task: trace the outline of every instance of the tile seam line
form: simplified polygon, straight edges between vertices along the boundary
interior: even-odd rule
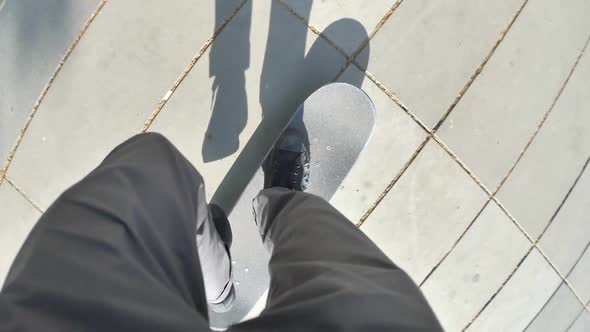
[[[482,61],[470,77],[464,87],[459,92],[455,99],[443,115],[435,125],[431,131],[436,132],[459,103],[474,82],[479,76],[493,55],[507,35],[518,18],[526,6],[529,0],[524,0],[519,6],[514,14],[508,23],[504,28]]]
[[[410,111],[409,109],[394,92],[389,89],[365,68],[356,62],[354,57],[351,61],[358,69],[364,72],[366,76],[370,79],[386,94],[407,113],[425,130],[430,133],[435,133],[444,121],[453,110],[476,79],[483,70],[485,66],[489,61],[501,43],[505,38],[511,28],[525,7],[529,0],[524,0],[518,7],[516,12],[507,25],[498,36],[492,47],[488,52],[480,64],[472,74],[463,88],[459,92],[455,99],[437,123],[431,130]],[[395,10],[403,1],[403,0],[398,3],[396,7],[394,4]]]
[[[364,39],[352,54],[348,57],[346,62],[341,68],[337,75],[338,78],[348,67],[351,63],[355,62],[356,59],[370,42],[377,33],[385,24],[403,2],[405,0],[397,0],[386,12],[379,20],[377,23],[369,33],[368,38]],[[362,70],[361,71],[365,72],[365,69],[361,69],[359,65],[356,67]]]
[[[537,245],[539,241],[549,225],[546,226],[540,236],[535,239],[532,238],[502,203],[498,199],[496,195],[500,191],[502,187],[514,170],[530,146],[550,114],[553,110],[575,71],[590,42],[590,37],[589,35],[584,46],[580,52],[562,85],[548,109],[545,113],[541,121],[531,136],[529,140],[506,175],[492,194],[492,198],[503,211],[524,234],[562,280],[568,287],[585,309],[590,312],[588,304],[584,303],[580,296],[568,281],[545,254],[542,249]],[[587,162],[574,183],[574,187],[581,176],[587,165]],[[566,195],[566,200],[569,195],[569,191]],[[551,223],[551,219],[548,224]]]
[[[35,103],[25,122],[19,131],[16,140],[8,154],[8,155],[0,172],[0,184],[2,183],[19,146],[22,141],[27,130],[35,115],[46,96],[53,83],[58,76],[61,70],[80,41],[94,20],[101,11],[108,1],[109,0],[101,0],[87,19],[78,33],[63,55],[47,81]]]
[[[424,285],[435,272],[438,268],[453,251],[454,251],[455,247],[459,244],[471,227],[476,221],[490,203],[493,200],[489,197],[487,197],[486,201],[462,232],[457,238],[452,245],[441,258],[427,274],[424,278],[419,284],[420,289]]]
[[[536,137],[538,133],[542,128],[547,119],[552,112],[566,87],[574,73],[590,42],[590,36],[589,34],[583,47],[576,58],[565,79],[561,86],[556,95],[553,99],[549,107],[545,112],[539,124],[537,125],[528,141],[527,142],[514,163],[507,173],[501,181],[494,192],[494,196],[496,195],[512,173],[526,152],[528,148]]]
[[[532,244],[527,252],[521,259],[514,269],[502,283],[498,289],[494,293],[486,302],[482,307],[470,321],[461,331],[466,331],[481,315],[485,310],[492,302],[509,281],[510,281],[516,272],[535,248]]]
[[[420,284],[420,288],[451,253],[463,238],[485,208],[492,200],[503,212],[528,240],[532,247],[530,248],[535,248],[557,274],[560,278],[562,282],[566,284],[570,290],[576,297],[586,310],[590,311],[587,304],[585,304],[577,292],[570,284],[566,277],[561,274],[537,244],[539,239],[534,240],[519,223],[497,199],[494,192],[493,194],[488,194],[489,198],[473,220],[455,242],[451,248],[431,270]],[[500,292],[508,281],[508,279],[503,282],[490,300]],[[483,311],[489,303],[487,301],[481,311]],[[472,320],[464,330],[474,322]],[[509,277],[514,274],[516,270],[514,270],[509,276]],[[520,267],[519,263],[516,268]],[[578,179],[581,175],[582,171],[578,177]],[[475,320],[478,317],[474,317]],[[442,141],[440,143],[444,144]]]
[[[566,279],[569,279],[572,273],[576,267],[580,262],[583,257],[588,251],[589,248],[590,250],[590,241],[588,242],[587,242],[585,247],[580,256],[577,258],[575,263],[573,267],[567,273],[565,276]]]
[[[375,201],[363,215],[355,224],[357,228],[361,227],[371,214],[379,205],[387,195],[392,188],[405,173],[426,145],[431,138],[430,136],[426,136],[403,166],[396,176],[391,180],[384,190]]]
[[[582,258],[586,253],[590,247],[590,242],[588,242],[585,247],[581,255],[579,256],[571,270],[566,274],[564,280],[568,280],[569,281],[570,276],[575,268],[581,260]],[[585,309],[590,312],[590,308],[589,303],[590,305],[590,298],[588,302],[584,302],[580,296],[580,300],[584,306],[584,310]],[[572,286],[572,291],[574,291],[573,284]]]
[[[566,284],[570,290],[586,310],[590,312],[590,308],[586,302],[585,304],[581,297],[577,292],[572,286],[565,276],[561,273],[549,258],[538,244],[537,241],[533,241],[532,238],[527,235],[527,236],[532,244],[538,251],[545,260],[557,274],[561,278],[562,282]],[[501,203],[496,200],[496,203],[513,222],[520,228],[521,228],[520,224],[516,220],[505,208]]]
[[[536,242],[525,230],[497,199],[495,196],[520,159],[532,142],[551,111],[554,107],[574,72],[590,40],[589,38],[584,47],[578,56],[566,79],[540,124],[525,146],[519,157],[509,172],[493,193],[477,177],[458,156],[455,155],[450,149],[435,133],[436,127],[431,131],[414,115],[409,110],[394,93],[390,92],[386,87],[365,69],[365,74],[387,95],[418,123],[441,147],[473,179],[488,196],[489,198],[474,220],[469,224],[451,248],[433,268],[426,277],[420,284],[421,287],[435,271],[450,254],[469,230],[485,207],[493,200],[509,218],[533,246],[538,249],[542,256],[549,262],[549,260],[536,244]],[[585,308],[588,309],[579,296],[566,280],[556,269],[551,262],[550,264],[575,295]],[[369,209],[357,224],[360,227],[377,206],[374,206]],[[393,187],[390,183],[379,197],[376,205],[379,204]],[[521,6],[517,15],[514,16],[509,25],[510,28],[528,1],[526,0]],[[493,48],[495,51],[509,30],[505,30],[501,35],[497,43]],[[476,72],[480,72],[491,56],[493,52],[490,52],[482,64]],[[410,165],[405,165],[402,173],[394,178],[393,184],[398,181],[401,176]],[[477,76],[477,75],[470,80],[471,82],[462,90],[463,94]],[[358,64],[354,63],[359,69],[363,70]],[[447,115],[452,111],[452,107]],[[412,158],[411,163],[416,158]]]
[[[466,165],[465,163],[458,158],[435,133],[436,125],[432,132],[428,128],[418,120],[418,123],[468,174],[481,188],[503,211],[532,244],[537,248],[536,243],[518,222],[511,216],[503,205],[499,202],[495,196],[501,187],[500,185],[493,193],[488,189]],[[365,74],[385,93],[409,115],[416,121],[418,118],[414,115],[409,110],[394,93],[391,92],[371,74],[365,70]],[[502,32],[500,37],[482,64],[475,72],[479,73],[497,48],[517,18],[524,8],[528,0],[525,0],[519,8],[517,13],[513,18],[509,24],[508,29]],[[588,44],[589,39],[578,57],[567,78],[552,105],[541,123],[536,130],[534,136],[538,131],[542,124],[557,101],[575,69]],[[376,207],[384,198],[393,187],[390,183],[379,197],[376,204],[369,209],[356,225],[362,225]],[[447,254],[443,258],[443,260],[451,253],[476,220],[474,220],[461,235],[458,240]],[[512,171],[534,138],[533,136],[526,145],[519,158],[513,166],[510,172]],[[463,90],[463,95],[478,75],[477,74]],[[434,271],[442,262],[441,260],[428,275],[432,274]],[[587,305],[583,303],[573,289],[570,288],[587,309]],[[393,182],[397,182],[402,174],[395,177]],[[364,70],[355,62],[352,63],[361,70]],[[407,164],[402,172],[410,166]],[[437,125],[438,127],[442,122],[443,118]],[[509,174],[508,174],[501,183],[505,181]],[[445,117],[450,114],[451,108]],[[565,283],[567,281],[560,275]],[[543,255],[542,250],[538,251]],[[548,257],[544,257],[548,262]]]
[[[570,80],[590,42],[590,35],[585,44],[569,72],[565,80],[548,109],[545,113],[541,121],[531,136],[531,137],[506,175],[492,194],[491,198],[513,222],[527,238],[545,260],[557,274],[561,278],[562,282],[566,284],[570,290],[586,310],[590,312],[588,305],[581,298],[575,289],[571,286],[569,282],[545,254],[538,245],[538,242],[545,232],[558,211],[556,211],[554,215],[539,237],[533,239],[520,224],[516,219],[497,198],[496,196],[508,178],[512,173],[536,137],[545,122],[554,108]],[[579,174],[574,183],[566,195],[562,203],[563,204],[578,181],[588,164],[588,160]],[[505,286],[502,284],[498,292]],[[561,206],[557,208],[559,210]]]
[[[528,2],[528,0],[524,0],[521,4],[507,26],[500,34],[496,41],[482,62],[470,78],[448,110],[439,121],[435,127],[431,130],[414,114],[403,103],[399,97],[389,89],[367,70],[362,68],[356,61],[351,62],[361,71],[389,97],[427,133],[428,137],[433,139],[472,179],[484,192],[488,198],[474,219],[467,225],[465,229],[438,263],[431,270],[420,284],[421,287],[428,279],[452,252],[467,233],[471,227],[488,204],[492,201],[497,202],[494,198],[494,195],[483,183],[451,149],[436,134],[436,130],[459,102],[461,98],[479,75],[495,51],[499,46]],[[419,150],[394,178],[377,199],[376,203],[372,205],[357,223],[358,227],[362,226],[367,219],[389,192],[410,165],[415,159],[424,146],[419,146]],[[527,239],[531,243],[533,243],[532,239],[516,221],[511,218],[510,219]]]
[[[566,332],[572,331],[571,330],[571,329],[577,321],[586,311],[583,308],[578,314],[571,324],[569,325],[565,331]]]
[[[530,0],[524,0],[518,8],[506,27],[502,31],[497,38],[492,47],[488,52],[480,64],[472,74],[463,88],[459,92],[445,113],[433,128],[432,133],[436,132],[440,126],[460,101],[464,95],[482,71],[506,36],[513,25],[528,2]],[[413,117],[416,122],[417,117],[410,112],[407,106],[402,103],[400,98],[395,93],[389,89],[382,83],[377,80],[375,76],[369,73],[367,69],[362,66],[353,58],[350,62],[360,70],[366,73],[366,76],[375,82],[392,100]],[[419,123],[425,130],[430,131],[421,121]]]
[[[348,61],[350,56],[341,48],[324,34],[316,27],[285,3],[284,0],[278,0],[278,3],[284,7],[289,13],[295,17],[302,23],[310,30],[320,38],[330,45],[333,48],[342,56]]]
[[[581,303],[580,299],[570,286],[565,279],[562,279],[562,281],[553,292],[550,297],[546,301],[541,308],[528,323],[524,330],[526,331],[534,322],[539,316],[543,310],[547,307],[553,298],[557,293],[562,286],[566,285],[569,289]],[[588,307],[582,303],[582,308],[581,312],[587,311]],[[577,317],[568,326],[568,331],[570,326],[574,323],[577,318]],[[545,256],[543,254],[543,257],[547,260]],[[538,246],[537,249],[539,249]]]
[[[233,10],[229,15],[225,17],[224,21],[214,32],[199,49],[188,64],[165,94],[156,105],[155,109],[152,112],[144,123],[143,127],[141,128],[140,133],[146,132],[154,121],[164,108],[170,98],[173,96],[177,89],[188,75],[196,64],[206,52],[213,42],[230,22],[238,13],[249,0],[242,0],[238,7]]]
[[[543,304],[543,305],[534,315],[529,321],[523,330],[523,331],[527,331],[528,329],[534,321],[538,318],[541,313],[547,306],[551,300],[556,294],[559,290],[562,285],[564,284],[563,279],[551,293],[551,295]]]
[[[425,278],[420,284],[420,288],[438,268],[444,261],[454,250],[471,228],[485,208],[493,201],[503,212],[517,228],[526,238],[532,246],[536,246],[534,241],[530,235],[526,231],[508,212],[496,199],[493,193],[490,192],[487,188],[465,164],[454,154],[436,134],[431,134],[431,136],[447,154],[449,154],[452,159],[475,181],[487,196],[487,200],[470,223],[466,227],[464,231],[460,234],[451,247],[434,267],[430,271]]]
[[[404,105],[394,93],[389,90],[369,72],[357,66],[360,70],[365,72],[365,76],[367,77],[376,85],[391,99],[409,116],[425,131],[427,137],[418,147],[407,163],[403,166],[401,170],[386,187],[376,200],[367,210],[356,223],[357,227],[361,227],[369,217],[372,212],[376,209],[381,202],[409,167],[411,164],[422,150],[430,138],[431,138],[458,164],[484,192],[489,199],[491,199],[491,192],[483,183],[466,165],[462,160],[455,155],[437,135],[428,129],[426,125]],[[467,232],[469,227],[464,231]]]
[[[461,167],[490,199],[494,196],[492,191],[484,184],[482,180],[479,179],[475,173],[475,172],[470,169],[465,162],[460,159],[451,149],[451,148],[446,145],[443,140],[434,133],[431,133],[432,137],[447,154]]]
[[[38,211],[43,215],[44,211],[40,206],[40,205],[33,200],[28,194],[8,177],[6,175],[5,179],[7,183],[11,186],[30,204]]]
[[[354,61],[356,58],[364,49],[369,43],[370,41],[385,24],[398,8],[405,0],[397,0],[386,12],[379,20],[373,29],[369,33],[368,38],[363,41],[351,55],[351,61]]]
[[[547,230],[559,213],[561,209],[566,202],[573,191],[586,170],[587,167],[590,162],[590,156],[589,156],[586,161],[584,165],[576,178],[554,213],[547,224],[542,231],[541,234],[537,237],[536,242],[539,242]]]
[[[352,64],[355,66],[371,81],[384,93],[396,104],[400,107],[402,111],[412,118],[411,119],[427,133],[430,135],[431,131],[415,114],[410,111],[408,107],[404,104],[396,94],[389,89],[371,73],[365,69],[364,69],[357,64],[353,62]]]

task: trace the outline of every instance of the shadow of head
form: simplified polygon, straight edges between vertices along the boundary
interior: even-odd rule
[[[282,34],[292,37],[269,42],[261,78],[260,99],[263,116],[263,121],[262,125],[267,127],[270,135],[277,135],[287,123],[300,104],[311,94],[323,86],[337,79],[344,66],[348,65],[350,58],[357,53],[360,46],[364,46],[363,52],[358,55],[355,62],[364,69],[368,65],[369,52],[368,33],[364,26],[358,21],[348,18],[344,18],[336,21],[327,26],[316,39],[305,55],[297,57],[292,54],[304,54],[306,36],[286,31]],[[347,75],[347,83],[360,87],[365,76],[361,71],[356,71],[351,75]]]
[[[370,48],[368,32],[360,22],[350,18],[344,18],[334,22],[325,28],[321,34],[333,42],[351,59],[362,68],[366,68],[368,64],[370,52]],[[364,75],[358,75],[356,82],[347,82],[358,87],[362,84]]]

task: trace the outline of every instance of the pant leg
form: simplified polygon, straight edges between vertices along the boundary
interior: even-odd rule
[[[39,220],[16,257],[0,294],[0,331],[208,331],[207,308],[201,266],[211,272],[204,275],[209,297],[217,296],[228,280],[230,263],[223,245],[210,220],[204,194],[203,180],[191,164],[161,135],[152,133],[135,136],[119,146],[91,173],[60,196]]]
[[[388,259],[365,235],[326,201],[313,195],[276,188],[262,190],[254,202],[256,218],[263,240],[273,249],[269,266],[271,278],[267,307],[257,319],[236,326],[237,331],[253,330],[310,331],[431,331],[442,330],[433,312],[418,288],[408,276]]]

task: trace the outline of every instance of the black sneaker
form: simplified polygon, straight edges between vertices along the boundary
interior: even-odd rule
[[[217,231],[225,245],[230,265],[230,274],[229,281],[225,289],[229,288],[229,290],[223,290],[227,295],[221,300],[217,302],[209,302],[209,305],[213,311],[221,313],[228,311],[231,307],[235,299],[235,290],[233,285],[232,276],[231,254],[230,249],[233,238],[231,228],[225,211],[219,206],[215,204],[209,204],[210,215]]]
[[[228,312],[231,308],[235,299],[235,289],[233,285],[233,283],[230,278],[230,282],[228,286],[229,287],[230,287],[229,291],[226,296],[222,301],[214,303],[210,302],[208,304],[213,311],[219,313]]]
[[[310,154],[305,138],[300,136],[298,131],[287,129],[281,136],[273,148],[265,163],[264,172],[265,170],[265,181],[264,188],[277,187],[287,188],[294,191],[305,191],[309,185],[310,162]]]
[[[225,212],[221,207],[216,204],[211,203],[213,204],[209,204],[209,208],[213,222],[218,233],[225,244],[229,255],[229,249],[233,240],[231,227]]]

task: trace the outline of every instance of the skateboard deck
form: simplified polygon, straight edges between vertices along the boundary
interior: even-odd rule
[[[332,83],[321,88],[308,97],[293,115],[283,130],[297,130],[309,141],[310,161],[310,177],[307,192],[317,195],[327,200],[331,199],[363,150],[369,139],[375,123],[375,111],[372,101],[362,90],[345,83]],[[233,231],[232,258],[233,280],[237,297],[229,311],[222,313],[209,311],[211,328],[223,329],[242,320],[269,287],[268,263],[270,255],[262,243],[253,215],[252,200],[263,188],[264,176],[261,165],[266,157],[260,160],[256,171],[229,212],[227,202],[215,202],[225,208]]]

